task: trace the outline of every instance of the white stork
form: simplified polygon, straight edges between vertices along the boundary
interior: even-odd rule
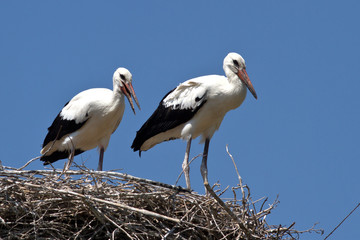
[[[55,162],[60,159],[69,158],[66,169],[70,166],[74,156],[80,154],[85,151],[98,147],[99,151],[99,159],[98,170],[102,172],[103,158],[104,152],[108,145],[111,135],[117,128],[122,119],[125,107],[125,100],[124,96],[126,96],[135,115],[133,102],[131,97],[133,97],[140,110],[139,104],[132,85],[132,74],[125,68],[118,68],[113,75],[113,90],[102,88],[95,88],[86,90],[73,97],[62,109],[48,129],[48,133],[44,140],[42,147],[40,160],[44,161],[44,165]]]
[[[208,183],[207,174],[207,161],[208,149],[210,140],[215,132],[219,127],[224,117],[227,112],[240,106],[245,99],[248,88],[252,95],[257,99],[256,93],[247,73],[244,59],[238,53],[230,53],[224,58],[223,67],[226,77],[218,75],[209,75],[191,79],[180,84],[166,95],[161,101],[158,107],[148,120],[146,121],[137,133],[132,145],[133,151],[145,151],[164,141],[182,138],[187,141],[185,157],[182,166],[185,176],[187,188],[191,189],[188,164],[190,148],[192,139],[202,135],[200,143],[205,142],[203,157],[201,165],[201,173],[205,184]]]

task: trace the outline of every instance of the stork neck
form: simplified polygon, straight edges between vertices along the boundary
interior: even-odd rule
[[[227,78],[230,84],[236,84],[234,85],[243,84],[241,80],[234,72],[229,69],[227,70],[229,71],[225,71]]]
[[[121,95],[119,96],[123,95],[123,94],[120,89],[119,84],[116,83],[116,81],[113,81],[113,94],[114,96],[118,96]]]
[[[241,80],[238,77],[228,66],[224,65],[224,69],[223,67],[226,76],[229,82],[232,83],[238,80]]]
[[[229,84],[231,90],[229,90],[240,97],[240,105],[246,96],[247,90],[246,92],[246,87],[242,80],[238,77],[239,76],[229,69],[226,69],[229,71],[225,71]],[[236,107],[238,107],[237,105]]]
[[[119,86],[117,85],[119,84],[114,84],[112,98],[112,102],[116,105],[118,105],[114,103],[120,103],[120,102],[124,103],[123,98],[124,100],[124,95],[122,91],[121,91]]]

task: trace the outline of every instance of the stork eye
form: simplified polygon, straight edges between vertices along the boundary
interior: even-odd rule
[[[123,80],[125,80],[125,75],[121,74],[120,73],[120,78]]]
[[[239,67],[239,64],[237,60],[233,60],[234,65],[237,67]]]

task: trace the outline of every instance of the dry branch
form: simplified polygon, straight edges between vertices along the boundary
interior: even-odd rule
[[[297,239],[302,232],[295,230],[293,224],[286,226],[274,226],[268,225],[265,219],[277,205],[277,200],[265,209],[264,204],[268,199],[262,200],[255,203],[250,199],[249,187],[247,196],[241,192],[242,199],[236,199],[236,191],[240,191],[240,186],[233,187],[234,198],[229,201],[224,201],[219,197],[223,192],[218,184],[210,188],[216,196],[215,198],[203,196],[179,187],[136,177],[117,172],[92,171],[81,166],[76,170],[68,170],[65,175],[59,177],[63,170],[18,170],[7,167],[0,167],[0,239],[134,239]],[[255,207],[258,203],[261,207],[258,213]]]

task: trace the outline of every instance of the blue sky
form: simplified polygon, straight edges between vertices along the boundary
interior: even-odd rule
[[[208,74],[223,74],[222,62],[227,53],[232,51],[240,53],[246,59],[247,71],[258,95],[257,101],[249,93],[241,107],[227,114],[220,129],[211,140],[208,163],[210,183],[220,182],[222,187],[237,185],[237,176],[225,149],[227,143],[236,161],[244,182],[250,186],[253,198],[268,197],[272,202],[279,193],[280,204],[267,220],[271,224],[289,225],[295,221],[297,229],[306,229],[316,222],[328,233],[337,225],[360,200],[359,176],[360,162],[360,117],[358,91],[360,87],[360,62],[359,1],[135,1],[2,1],[0,5],[0,76],[1,82],[0,159],[6,166],[19,167],[32,158],[38,156],[47,129],[64,104],[80,91],[96,87],[112,88],[112,75],[117,67],[126,67],[132,72],[134,88],[142,109],[134,116],[127,102],[122,123],[112,137],[104,158],[104,170],[120,169],[128,174],[174,184],[181,169],[186,143],[180,140],[164,143],[142,154],[141,159],[130,148],[135,133],[148,118],[168,91],[187,79]],[[358,235],[360,213],[358,209],[329,239],[355,239]],[[194,190],[203,193],[199,158],[192,163],[190,175]],[[84,162],[90,168],[97,169],[98,153],[93,149],[75,158],[76,163]],[[203,152],[203,146],[196,140],[192,143],[191,158]],[[27,169],[43,169],[42,164],[38,161],[31,164]],[[312,234],[302,237],[306,239],[319,239],[319,235]],[[59,161],[55,166],[61,168],[65,161]],[[179,185],[186,186],[182,178]]]

